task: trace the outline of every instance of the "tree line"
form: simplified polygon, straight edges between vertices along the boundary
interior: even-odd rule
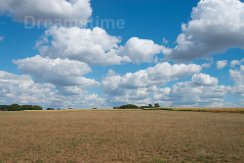
[[[33,110],[42,110],[44,109],[40,106],[36,105],[25,105],[14,104],[10,105],[0,105],[0,111],[16,111]],[[120,105],[122,106],[115,107],[112,109],[155,109],[160,108],[160,105],[157,103],[153,104],[155,105],[150,104],[145,106],[139,106],[132,104]],[[56,110],[53,108],[47,108],[47,110]],[[73,108],[68,108],[71,109]],[[96,109],[95,107],[94,109]],[[59,108],[58,110],[60,110]]]
[[[10,105],[0,105],[0,111],[17,111],[32,110],[42,110],[44,109],[40,106],[36,105],[25,105],[14,104]]]
[[[153,104],[155,105],[150,104],[146,106],[139,106],[132,104],[120,105],[122,106],[115,107],[112,109],[149,109],[156,108],[160,108],[160,105],[157,103]]]

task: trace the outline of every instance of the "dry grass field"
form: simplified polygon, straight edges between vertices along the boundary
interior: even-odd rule
[[[89,111],[34,111],[12,112],[0,112],[0,163],[11,162],[32,162],[43,163],[41,162],[60,163],[65,162],[69,163],[80,162],[102,163],[109,162],[140,162],[151,163],[178,162],[228,162],[232,163],[244,161],[244,114],[236,113],[219,113],[197,112],[141,111],[108,111],[93,110]]]

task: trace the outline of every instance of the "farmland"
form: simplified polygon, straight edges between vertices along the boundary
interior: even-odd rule
[[[0,163],[11,162],[94,162],[149,162],[153,163],[176,162],[242,162],[244,159],[244,114],[236,113],[222,113],[178,111],[168,111],[156,110],[152,111],[134,110],[118,110],[114,111],[104,110],[98,110],[75,111],[32,111],[10,112],[0,112]]]

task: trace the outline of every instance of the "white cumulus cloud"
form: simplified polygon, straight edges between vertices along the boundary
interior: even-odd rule
[[[222,85],[218,85],[216,84],[217,78],[211,77],[210,76],[205,74],[204,76],[208,78],[203,80],[206,80],[202,82],[202,86],[198,82],[196,86],[195,76],[193,76],[192,81],[186,82],[179,82],[172,86],[171,91],[166,99],[170,101],[175,105],[182,106],[210,106],[215,103],[218,103],[224,105],[224,98],[228,92],[230,88]],[[209,85],[208,80],[209,79],[213,80],[212,81],[212,85],[211,82]],[[206,82],[207,81],[207,85]]]
[[[9,15],[10,16],[14,18],[15,20],[24,22],[24,21],[29,20],[31,19],[25,19],[28,17],[32,17],[31,21],[34,19],[35,23],[47,21],[51,22],[51,24],[61,23],[63,25],[69,21],[73,21],[76,25],[85,25],[88,21],[92,13],[92,9],[91,7],[90,0],[0,0],[0,13]],[[34,22],[27,22],[29,23],[33,23]]]
[[[174,59],[177,61],[187,61],[199,58],[206,57],[214,53],[218,53],[223,52],[230,48],[244,48],[244,3],[239,0],[201,0],[198,4],[193,10],[191,16],[191,20],[186,24],[182,24],[182,33],[178,36],[177,41],[177,45],[172,51],[167,54],[167,57]]]
[[[106,77],[102,82],[102,85],[104,89],[106,94],[109,96],[108,99],[113,101],[122,102],[136,101],[140,103],[150,102],[149,96],[150,97],[154,91],[156,86],[164,86],[166,83],[180,79],[180,78],[192,75],[201,71],[201,66],[193,64],[185,65],[187,64],[176,64],[172,65],[169,63],[165,62],[163,63],[159,63],[153,67],[150,67],[144,70],[141,70],[134,73],[127,73],[123,76],[119,75],[112,71],[110,71]]]
[[[41,40],[37,41],[37,47],[41,56],[53,58],[67,58],[73,60],[77,60],[86,63],[90,65],[100,65],[104,66],[111,65],[117,65],[125,63],[131,63],[138,64],[147,63],[158,62],[158,58],[157,56],[163,52],[168,52],[172,50],[160,45],[154,43],[154,41],[146,39],[141,39],[137,37],[133,37],[128,40],[125,45],[121,45],[121,39],[118,37],[109,35],[104,29],[97,27],[93,29],[89,29],[74,27],[70,28],[64,27],[54,27],[47,30]]]
[[[143,63],[147,63],[153,62],[155,58],[154,59],[155,55],[160,54],[162,51],[162,46],[156,44],[151,40],[144,39],[140,39],[136,37],[131,37],[126,43],[124,47],[121,47],[121,52],[124,56],[128,56],[132,62],[138,64]]]
[[[29,74],[34,77],[35,80],[38,81],[51,83],[57,86],[69,86],[78,85],[81,87],[85,87],[97,85],[99,83],[92,79],[88,79],[82,76],[92,71],[91,70],[90,68],[87,64],[77,61],[73,61],[66,59],[58,59],[60,58],[54,59],[46,58],[39,56],[34,56],[34,57],[22,59],[14,61],[15,64],[17,64],[19,69],[24,73]]]
[[[196,85],[197,86],[214,86],[218,85],[218,79],[214,77],[211,77],[210,75],[199,73],[201,74],[194,74],[192,78],[192,83]]]
[[[40,55],[45,57],[47,56],[51,58],[67,58],[73,60],[77,60],[88,64],[103,65],[113,65],[120,64],[129,60],[129,58],[125,56],[118,56],[117,51],[119,46],[120,40],[119,38],[114,36],[110,36],[106,31],[101,28],[97,27],[93,29],[84,29],[75,27],[71,28],[59,27],[61,28],[52,28],[46,31],[46,33],[42,40],[40,40],[37,44],[38,49],[39,47]]]
[[[231,69],[230,71],[230,75],[233,80],[237,85],[241,85],[244,86],[244,65],[241,65],[239,70],[235,70]]]
[[[55,88],[53,85],[49,84],[36,84],[29,76],[23,75],[17,75],[2,71],[0,71],[0,101],[3,103],[30,103],[28,102],[35,103],[42,103],[42,104],[48,101],[48,97],[52,97],[55,92]]]
[[[165,62],[157,64],[153,67],[150,67],[144,70],[141,70],[134,73],[126,73],[125,75],[121,76],[116,74],[112,72],[110,72],[103,82],[104,85],[106,89],[111,90],[122,89],[120,88],[133,89],[147,87],[159,84],[165,84],[170,81],[179,79],[181,77],[193,74],[201,71],[201,66],[193,64],[186,65],[184,64],[178,64],[172,65],[166,62]]]
[[[244,58],[240,59],[242,60],[232,60],[230,63],[231,67],[233,68],[237,66],[241,66],[239,65],[244,64]]]
[[[222,60],[224,61],[217,61],[216,65],[217,67],[217,69],[221,69],[225,68],[228,64],[228,61],[226,60]]]
[[[37,83],[32,80],[30,76],[24,75],[18,75],[10,73],[4,71],[0,71],[0,103],[9,104],[15,103],[24,104],[35,104],[40,105],[44,107],[54,107],[58,108],[59,107],[63,108],[74,107],[78,108],[81,107],[95,107],[104,106],[104,99],[100,97],[94,93],[90,93],[83,89],[78,86],[69,86],[61,87],[67,91],[62,91],[53,84],[41,83]]]

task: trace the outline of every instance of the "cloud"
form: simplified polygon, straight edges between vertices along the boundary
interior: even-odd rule
[[[209,76],[211,75],[204,74],[200,73],[202,74],[194,74],[192,78],[192,84],[196,85],[197,86],[214,86],[218,85],[218,79],[214,77]]]
[[[205,63],[201,65],[203,69],[204,68],[210,68],[211,67],[211,63]]]
[[[126,103],[134,103],[143,105],[157,102],[164,106],[176,106],[207,107],[205,106],[214,107],[214,106],[223,107],[225,103],[224,99],[231,89],[230,86],[219,85],[218,79],[207,74],[197,73],[193,75],[190,81],[181,82],[177,82],[170,87],[166,87],[167,82],[177,81],[172,78],[171,80],[165,81],[161,83],[150,85],[138,85],[137,87],[131,88],[124,84],[127,75],[122,76],[116,75],[111,71],[103,82],[105,90],[107,94],[107,102],[114,106]],[[183,77],[191,75],[191,73],[187,73],[183,76],[179,77],[181,81]],[[146,81],[141,81],[142,83]],[[108,86],[110,82],[110,87]]]
[[[47,57],[45,58],[38,55],[30,58],[20,59],[13,62],[18,65],[18,67],[23,73],[28,74],[29,74],[34,77],[35,80],[41,82],[46,82],[51,83],[57,86],[70,86],[77,85],[81,87],[86,87],[99,85],[97,84],[99,83],[92,79],[88,79],[82,76],[92,71],[91,70],[90,68],[87,64],[77,61],[73,61],[66,59],[51,59]]]
[[[244,72],[244,68],[240,68],[240,70],[232,70],[230,71],[232,78],[235,82],[235,85],[229,86],[219,84],[219,80],[215,77],[213,77],[208,74],[199,73],[193,75],[190,81],[178,82],[172,85],[171,87],[155,88],[153,92],[154,97],[152,101],[157,101],[162,103],[167,106],[203,107],[234,107],[232,106],[238,107],[243,106],[244,88],[243,79]],[[230,96],[235,98],[235,102],[229,99]]]
[[[46,31],[45,35],[37,43],[37,47],[41,56],[53,58],[67,58],[73,60],[77,60],[86,63],[90,65],[100,65],[104,66],[113,65],[117,65],[125,63],[132,63],[137,64],[158,62],[157,55],[161,53],[170,51],[171,50],[161,45],[156,44],[151,40],[146,39],[142,39],[135,37],[130,38],[125,44],[126,45],[121,45],[121,38],[109,35],[104,29],[97,27],[93,29],[87,29],[75,27],[70,28],[62,27],[54,27]]]
[[[130,59],[124,55],[123,57],[118,55],[117,52],[119,46],[120,40],[118,37],[110,36],[106,31],[102,29],[97,27],[93,29],[84,29],[75,27],[71,28],[59,27],[61,28],[52,28],[46,31],[46,33],[43,38],[43,39],[38,42],[37,46],[40,52],[40,55],[46,57],[55,58],[59,57],[60,58],[67,58],[73,60],[77,60],[92,65],[112,65],[121,64],[122,62],[126,62]]]
[[[235,84],[234,85],[231,89],[231,93],[232,93],[238,97],[242,98],[241,99],[241,101],[243,101],[244,93],[244,65],[242,65],[244,64],[240,65],[239,70],[238,68],[236,69],[232,69],[229,71],[231,79],[233,80]]]
[[[216,65],[217,67],[217,69],[221,69],[225,68],[228,64],[228,61],[226,60],[222,60],[224,61],[217,61]]]
[[[162,46],[156,44],[151,40],[144,39],[140,39],[136,37],[131,37],[126,43],[124,47],[121,47],[121,54],[125,55],[123,56],[128,56],[132,62],[137,64],[144,63],[149,63],[154,61],[154,60],[155,55],[160,54],[162,51]]]
[[[244,87],[244,65],[241,65],[239,70],[235,70],[231,69],[230,71],[230,75],[233,81],[238,85],[243,85]]]
[[[92,13],[91,4],[90,5],[90,0],[0,0],[0,13],[9,15],[10,16],[14,18],[15,20],[23,22],[27,20],[26,17],[31,17],[35,20],[35,24],[37,21],[42,22],[42,23],[46,21],[50,22],[52,24],[56,24],[56,23],[61,21],[61,24],[66,25],[67,25],[67,22],[71,21],[78,25],[85,25],[88,21]],[[30,23],[34,23],[32,22],[27,22]]]
[[[244,9],[244,3],[238,0],[201,0],[198,4],[193,10],[191,16],[191,20],[186,24],[182,24],[182,33],[178,36],[177,41],[177,46],[170,52],[166,53],[167,57],[173,59],[177,61],[187,61],[204,57],[207,57],[212,54],[216,53],[220,53],[225,51],[231,48],[244,48]]]
[[[109,72],[107,77],[103,82],[103,83],[107,89],[111,90],[119,88],[123,88],[132,89],[147,87],[152,86],[156,84],[165,84],[170,81],[179,79],[181,77],[193,74],[200,71],[201,69],[202,68],[198,65],[192,64],[187,65],[183,64],[178,64],[172,65],[166,62],[162,63],[160,63],[154,66],[155,67],[150,67],[144,70],[141,70],[134,73],[127,73],[123,76],[118,75],[113,72]]]
[[[244,58],[240,59],[242,60],[232,60],[230,64],[232,68],[236,67],[237,66],[241,66],[239,65],[244,64]]]
[[[106,94],[109,96],[108,99],[113,101],[122,102],[122,101],[126,102],[133,101],[140,102],[145,104],[146,101],[151,101],[148,99],[150,92],[153,92],[154,88],[158,85],[162,86],[172,81],[180,79],[180,78],[188,76],[201,71],[201,66],[193,64],[185,65],[187,64],[178,64],[172,65],[166,62],[162,63],[159,63],[153,67],[150,67],[144,70],[139,71],[134,73],[126,73],[125,75],[121,76],[112,71],[109,72],[106,77],[102,82],[102,85]]]
[[[56,108],[60,107],[64,108],[73,107],[79,108],[80,107],[93,107],[104,106],[104,99],[100,97],[94,93],[90,93],[83,89],[78,86],[68,86],[63,88],[69,89],[73,94],[69,94],[63,92],[58,89],[53,84],[41,83],[35,83],[29,76],[25,75],[16,75],[8,72],[0,71],[0,103],[10,104],[14,103],[25,104],[36,104],[40,105],[44,107],[56,107]],[[75,94],[74,92],[75,89],[77,89]]]
[[[207,74],[195,74],[194,76],[193,74],[191,81],[177,83],[172,86],[166,97],[165,97],[160,100],[164,100],[171,101],[173,105],[182,106],[210,106],[213,104],[219,103],[217,104],[223,103],[225,95],[228,93],[229,89],[228,87],[220,85],[218,85],[218,79]]]
[[[49,84],[37,84],[28,76],[24,75],[20,75],[20,76],[2,71],[0,71],[0,101],[3,103],[29,103],[27,102],[36,103],[46,103],[48,99],[47,97],[52,97],[54,92],[55,87],[53,85]]]

